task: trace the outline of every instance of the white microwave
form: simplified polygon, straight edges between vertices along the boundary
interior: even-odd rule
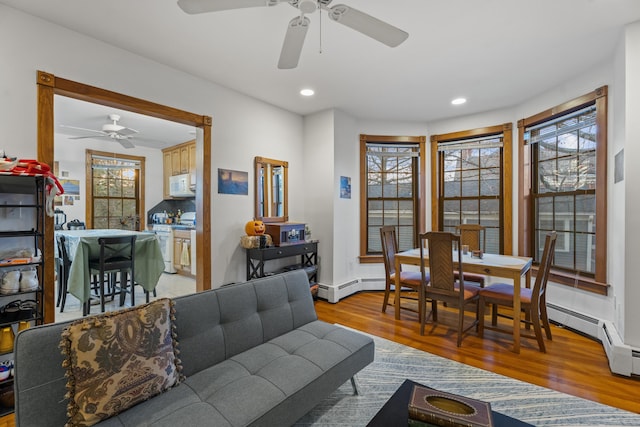
[[[176,175],[169,177],[169,193],[171,197],[195,197],[195,174],[182,174],[180,175]]]

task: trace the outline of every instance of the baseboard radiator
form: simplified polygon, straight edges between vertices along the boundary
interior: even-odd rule
[[[383,290],[384,288],[385,278],[365,278],[363,279],[357,279],[351,280],[345,283],[331,285],[319,284],[318,291],[318,297],[325,299],[331,303],[336,303],[341,299],[360,291],[367,290]]]
[[[636,375],[640,375],[640,350],[624,344],[613,322],[596,318],[570,309],[553,304],[547,303],[548,314],[551,321],[577,331],[600,341],[602,344],[608,359],[610,368],[613,373],[627,376]]]

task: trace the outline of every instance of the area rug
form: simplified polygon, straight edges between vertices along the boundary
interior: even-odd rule
[[[356,375],[363,395],[353,396],[350,382],[346,383],[296,423],[297,427],[308,426],[365,426],[402,383],[407,378],[434,388],[490,402],[493,410],[537,426],[640,426],[640,415],[537,386],[437,356],[377,337],[373,337],[376,345],[375,361]]]

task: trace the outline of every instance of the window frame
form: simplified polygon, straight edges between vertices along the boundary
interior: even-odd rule
[[[92,160],[94,156],[103,157],[114,157],[118,159],[136,161],[140,163],[140,168],[137,172],[138,187],[137,196],[137,213],[139,220],[139,226],[141,230],[144,228],[145,208],[145,163],[146,157],[135,156],[119,153],[98,151],[87,149],[85,153],[85,180],[87,200],[86,205],[86,215],[85,219],[87,228],[94,228],[94,217],[93,213],[94,209],[93,183]]]
[[[440,158],[437,144],[446,142],[502,135],[503,142],[502,153],[502,200],[502,225],[501,229],[502,249],[503,254],[513,254],[513,221],[512,217],[513,193],[513,152],[512,145],[513,135],[511,122],[499,125],[472,129],[444,134],[432,135],[430,140],[431,144],[431,188],[432,230],[441,230],[440,217],[440,198],[442,182],[442,171]]]
[[[519,244],[518,251],[523,256],[533,256],[535,241],[535,201],[533,195],[533,160],[532,149],[531,145],[525,145],[525,129],[557,118],[571,113],[592,105],[596,107],[596,187],[595,191],[596,201],[596,270],[593,278],[577,273],[573,273],[558,269],[552,268],[550,273],[549,280],[560,284],[603,295],[607,295],[609,287],[606,283],[607,271],[607,182],[608,86],[602,86],[593,91],[541,112],[518,121],[519,177],[519,186],[522,192],[519,199],[518,240]]]
[[[374,135],[360,134],[360,252],[359,259],[360,263],[383,263],[383,255],[373,255],[367,254],[368,217],[367,202],[367,194],[368,182],[366,173],[367,161],[367,143],[394,144],[416,144],[419,152],[418,161],[417,186],[417,191],[414,195],[415,214],[417,218],[415,231],[416,235],[425,230],[425,216],[423,212],[425,197],[425,187],[424,180],[426,176],[426,136],[402,136]]]

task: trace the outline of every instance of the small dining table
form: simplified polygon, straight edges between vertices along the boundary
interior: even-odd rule
[[[135,249],[135,282],[140,285],[147,291],[154,290],[164,269],[164,262],[157,236],[151,232],[141,232],[128,230],[110,229],[90,229],[86,230],[55,230],[55,236],[63,235],[71,263],[68,281],[68,291],[83,303],[90,299],[90,275],[89,260],[98,258],[100,253],[99,238],[104,237],[136,236]]]
[[[482,258],[474,257],[469,253],[462,255],[462,266],[464,272],[512,279],[514,288],[514,302],[513,307],[514,313],[520,313],[521,307],[520,295],[521,283],[521,277],[525,277],[525,286],[530,287],[532,258],[526,257],[484,253]],[[420,249],[416,248],[397,253],[395,257],[395,271],[401,271],[401,265],[413,265],[420,266]],[[520,353],[520,316],[514,316],[513,325],[513,352]],[[395,318],[400,320],[400,274],[395,274]],[[425,257],[425,266],[429,266],[429,260]],[[457,250],[453,256],[457,262]]]

